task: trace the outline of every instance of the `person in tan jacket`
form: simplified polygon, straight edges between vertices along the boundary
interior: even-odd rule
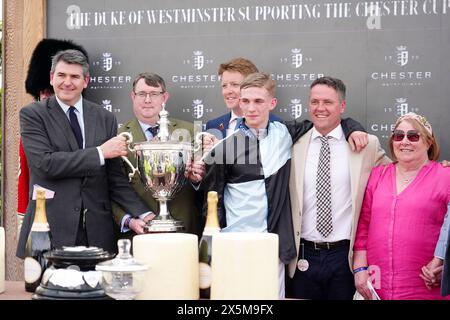
[[[346,88],[341,80],[330,77],[323,77],[314,81],[310,86],[309,111],[314,127],[310,130],[293,145],[290,179],[289,183],[294,233],[297,255],[289,264],[289,276],[292,280],[289,285],[288,296],[305,299],[352,299],[355,292],[354,280],[352,270],[352,249],[359,215],[366,185],[373,166],[391,161],[381,148],[377,137],[369,134],[369,143],[360,153],[353,152],[342,133],[340,122],[346,107]],[[330,187],[328,194],[328,205],[330,216],[328,229],[329,233],[321,234],[317,227],[318,209],[323,207],[321,199],[317,199],[317,195],[323,193],[323,189],[318,191],[318,164],[320,156],[321,142],[320,137],[327,137],[329,149]]]

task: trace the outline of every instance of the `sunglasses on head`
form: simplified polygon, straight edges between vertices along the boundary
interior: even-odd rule
[[[415,142],[419,141],[420,137],[420,133],[416,130],[410,130],[406,132],[406,136],[409,141],[411,142]],[[392,136],[392,140],[398,142],[403,140],[405,136],[405,132],[401,130],[394,130]]]

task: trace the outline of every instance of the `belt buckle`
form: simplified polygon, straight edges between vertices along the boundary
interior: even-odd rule
[[[314,242],[314,249],[317,250],[321,250],[324,248],[319,245],[323,245],[325,243],[315,242],[314,240],[313,244]]]
[[[325,249],[325,246],[327,250],[330,250],[331,246],[330,247],[330,242],[313,242],[314,244],[314,249],[316,250],[320,250]],[[319,245],[321,246],[318,246]]]

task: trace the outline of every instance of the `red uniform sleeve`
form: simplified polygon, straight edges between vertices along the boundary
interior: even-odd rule
[[[21,138],[20,140],[19,151],[19,157],[18,180],[18,203],[17,210],[19,214],[25,214],[28,205],[29,189],[29,170],[25,153],[23,147]]]

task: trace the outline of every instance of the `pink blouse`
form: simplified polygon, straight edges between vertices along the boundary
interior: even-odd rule
[[[440,294],[439,286],[429,291],[420,277],[421,267],[426,265],[433,257],[434,251],[450,198],[450,168],[445,168],[435,161],[431,161],[419,171],[414,180],[397,196],[396,183],[396,168],[394,164],[374,168],[371,173],[366,190],[356,235],[354,250],[367,250],[367,258],[375,288],[381,299],[444,299]]]

